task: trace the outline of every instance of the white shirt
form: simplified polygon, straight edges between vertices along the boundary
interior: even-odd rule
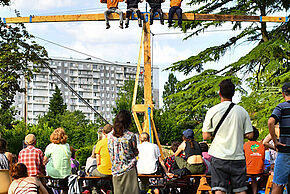
[[[149,142],[143,142],[143,143],[138,145],[137,147],[139,152],[138,157],[139,158],[137,162],[137,170],[139,174],[151,174],[156,172],[157,170],[157,164],[156,166],[159,157],[161,156],[159,149],[157,145]]]
[[[245,109],[239,105],[235,105],[231,110],[223,122],[218,131],[211,145],[208,153],[213,156],[220,159],[231,160],[240,160],[245,159],[243,149],[244,134],[248,133],[253,131],[252,126],[249,115]],[[231,103],[230,101],[225,101],[220,103],[209,109],[206,115],[203,125],[202,132],[213,132],[216,126],[227,109]]]

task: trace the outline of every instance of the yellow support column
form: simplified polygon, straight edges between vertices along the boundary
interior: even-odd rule
[[[152,105],[152,100],[151,81],[151,53],[150,34],[150,15],[149,13],[145,13],[144,16],[144,22],[143,26],[144,34],[144,104],[149,106]],[[144,117],[144,126],[143,131],[144,131],[151,135],[149,132],[149,124],[148,115]],[[145,114],[148,114],[147,110]]]

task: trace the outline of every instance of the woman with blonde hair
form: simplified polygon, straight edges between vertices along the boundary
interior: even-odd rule
[[[68,138],[63,128],[58,128],[54,130],[54,132],[50,135],[50,139],[51,143],[46,147],[44,159],[44,164],[46,164],[46,169],[47,175],[51,176],[52,178],[59,179],[64,179],[68,177],[70,175],[71,171],[71,153],[69,144],[67,144],[67,138]]]
[[[37,194],[37,193],[48,194],[48,192],[39,180],[38,178],[34,177],[30,177],[28,176],[27,167],[22,163],[18,163],[13,166],[11,171],[12,177],[14,180],[11,184],[9,188],[8,194],[20,194],[24,193]]]

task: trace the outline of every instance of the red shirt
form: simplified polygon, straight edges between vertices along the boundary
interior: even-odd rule
[[[20,151],[18,158],[18,162],[26,165],[28,171],[28,175],[30,176],[43,175],[43,152],[39,149],[31,145],[30,145],[26,148]]]
[[[264,169],[265,151],[264,145],[256,141],[249,141],[244,144],[244,149],[246,161],[247,174],[259,174],[263,173]]]

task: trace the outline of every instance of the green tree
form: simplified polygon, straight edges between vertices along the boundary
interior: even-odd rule
[[[167,97],[173,94],[177,93],[178,90],[176,86],[177,86],[178,81],[176,77],[175,77],[173,73],[170,73],[168,77],[168,81],[166,82],[165,82],[163,94],[162,96],[163,100],[163,108],[166,110],[174,108],[176,104],[177,103],[173,101],[173,99]]]
[[[62,115],[67,110],[67,106],[64,102],[64,100],[62,96],[62,94],[60,90],[56,84],[55,86],[55,91],[54,91],[52,99],[50,100],[48,114],[49,115],[53,117],[59,114]]]
[[[8,6],[10,4],[10,0],[0,0],[0,5],[4,6]]]
[[[242,82],[244,88],[239,87],[238,89],[242,95],[242,104],[250,114],[258,126],[266,126],[266,118],[273,109],[273,105],[269,103],[277,102],[282,99],[273,88],[281,86],[283,82],[290,80],[289,52],[290,48],[289,43],[289,22],[284,24],[277,24],[273,27],[267,27],[267,23],[253,23],[242,29],[241,22],[231,22],[232,30],[243,30],[236,36],[232,37],[227,41],[220,45],[207,48],[196,55],[172,64],[168,69],[182,72],[187,75],[195,70],[198,74],[177,84],[181,91],[170,97],[174,98],[178,97],[184,99],[177,105],[177,110],[180,114],[179,116],[183,121],[187,117],[202,121],[206,110],[219,102],[219,98],[217,94],[218,88],[218,84],[222,79],[230,78],[240,86]],[[201,0],[191,0],[190,5],[200,7],[193,12],[210,14],[211,13],[220,14],[243,15],[262,15],[277,13],[289,9],[289,2],[285,0],[273,1],[266,0],[262,1],[247,0],[243,1],[215,0],[211,1]],[[237,45],[241,45],[250,42],[257,45],[248,53],[236,62],[229,64],[220,70],[210,69],[204,70],[204,64],[211,62],[218,62],[228,50]],[[214,27],[222,27],[227,23],[223,21],[193,21],[189,22],[184,22],[184,31],[191,29],[196,29],[194,33],[190,34],[187,38],[199,35],[207,29]]]
[[[21,78],[24,77],[28,80],[30,80],[32,76],[32,72],[35,70],[34,67],[38,67],[45,63],[45,58],[47,58],[47,53],[45,49],[37,44],[33,39],[33,36],[29,35],[24,26],[23,25],[9,26],[0,21],[0,89],[0,128],[12,128],[12,121],[15,114],[11,107],[14,102],[14,98],[17,92],[24,92],[25,89],[21,87],[20,82]],[[2,5],[6,5],[9,1],[1,1]],[[30,66],[28,66],[32,64],[33,67]]]

